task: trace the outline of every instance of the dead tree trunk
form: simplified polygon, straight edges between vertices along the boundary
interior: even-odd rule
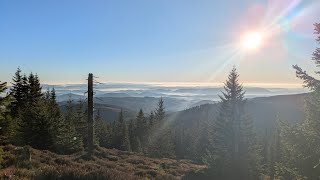
[[[93,117],[93,75],[94,74],[90,73],[88,79],[88,152],[91,153],[93,152],[94,146],[94,134]]]

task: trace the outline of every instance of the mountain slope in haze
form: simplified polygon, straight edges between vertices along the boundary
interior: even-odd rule
[[[124,108],[117,106],[105,104],[95,103],[94,106],[94,111],[97,112],[99,111],[101,117],[105,120],[109,122],[111,122],[116,120],[119,118],[119,114],[121,110],[123,111],[123,115],[125,120],[128,120],[136,116],[136,111],[134,111]],[[66,112],[67,108],[67,102],[65,101],[59,103],[60,109],[63,111],[61,112]],[[74,106],[75,110],[78,106],[78,105],[75,101]],[[84,110],[86,110],[86,101],[84,101]]]
[[[305,117],[305,108],[304,101],[308,94],[303,94],[287,95],[282,95],[267,97],[262,97],[254,98],[248,101],[248,111],[252,116],[255,122],[258,127],[268,127],[273,124],[275,120],[285,121],[292,122],[297,122],[302,121]]]
[[[304,112],[304,100],[307,94],[297,94],[293,95],[283,95],[267,97],[262,97],[250,99],[247,102],[246,109],[248,113],[253,119],[255,124],[258,129],[272,128],[275,124],[276,120],[278,119],[282,121],[297,122],[303,120],[305,115]],[[217,117],[220,104],[219,103],[215,104],[208,104],[202,105],[185,110],[179,112],[173,113],[167,118],[176,125],[181,126],[188,127],[196,125],[198,121],[209,120],[213,120]]]
[[[164,86],[153,84],[132,84],[128,83],[120,84],[106,83],[108,84],[96,84],[94,89],[95,93],[95,97],[138,97],[142,98],[146,97],[165,98],[176,98],[190,101],[191,99],[195,103],[202,100],[211,100],[215,101],[219,100],[219,95],[223,90],[223,86],[216,86],[212,85],[206,86],[196,86],[198,85],[190,86],[179,86],[181,85],[173,86]],[[308,90],[301,88],[277,88],[275,87],[271,88],[263,87],[245,86],[244,89],[248,98],[251,98],[265,96],[272,96],[284,94],[294,94],[303,93]],[[85,93],[87,90],[87,84],[79,84],[77,85],[55,85],[54,87],[58,96],[64,96],[65,96],[64,100],[67,100],[69,93],[75,94],[85,99]],[[43,90],[50,88],[53,86],[43,85]],[[61,102],[60,98],[58,97],[58,101]],[[182,108],[177,110],[183,110]]]
[[[111,92],[107,93],[104,93],[96,96],[99,97],[132,97],[132,96],[126,93],[118,92]]]
[[[304,118],[304,99],[307,94],[296,94],[292,95],[282,95],[266,97],[258,97],[247,100],[247,111],[253,119],[257,127],[272,127],[276,119],[284,121],[289,121],[296,122]],[[146,114],[148,114],[156,109],[159,98],[151,97],[100,97],[95,99],[95,110],[100,112],[103,118],[108,121],[113,121],[117,119],[121,108],[124,112],[124,116],[128,119],[135,117],[141,107]],[[165,107],[173,122],[183,121],[187,124],[193,124],[189,121],[196,121],[204,119],[212,120],[216,117],[219,105],[220,104],[210,100],[195,102],[172,98],[164,98]],[[59,103],[63,110],[65,110],[66,101]],[[73,96],[77,98],[78,96]]]
[[[198,102],[197,102],[191,105],[190,106],[189,108],[195,107],[207,104],[213,104],[218,103],[216,101],[208,100],[203,100]]]
[[[68,101],[70,99],[74,100],[72,101],[77,101],[81,99],[82,100],[86,99],[87,98],[83,95],[80,95],[72,93],[67,93],[69,94],[58,95],[56,99],[57,102],[61,102]]]
[[[131,111],[137,112],[142,108],[144,112],[149,113],[152,111],[154,111],[157,106],[158,102],[160,98],[158,97],[134,97],[126,96],[128,97],[123,97],[124,93],[120,94],[120,93],[108,93],[103,96],[95,96],[94,99],[94,103],[97,104],[102,104],[119,107],[130,110]],[[169,112],[173,112],[183,110],[189,108],[195,103],[200,102],[198,101],[190,101],[183,99],[179,98],[175,98],[163,97],[166,109]],[[64,103],[71,98],[76,104],[79,99],[86,100],[86,97],[84,96],[73,94],[65,94],[57,97],[59,104],[63,104]],[[108,97],[111,96],[113,97]]]

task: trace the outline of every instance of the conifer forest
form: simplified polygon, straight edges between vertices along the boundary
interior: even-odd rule
[[[105,12],[98,7],[75,5],[75,10],[66,9],[68,17],[54,13],[41,11],[48,16],[46,22],[39,19],[39,23],[56,23],[61,25],[71,17],[74,24],[66,25],[71,29],[62,31],[68,33],[73,44],[79,43],[75,48],[80,48],[77,53],[83,54],[80,45],[82,40],[94,44],[105,45],[106,49],[95,49],[88,46],[87,50],[98,54],[92,58],[92,63],[82,66],[83,59],[73,62],[62,61],[50,62],[40,68],[33,68],[31,60],[17,65],[14,58],[22,58],[26,52],[18,49],[9,53],[18,54],[14,56],[0,55],[0,111],[0,179],[64,179],[87,180],[91,179],[124,180],[138,179],[177,180],[320,180],[320,23],[313,24],[312,35],[312,42],[308,44],[301,40],[304,49],[291,50],[289,42],[285,53],[292,54],[307,51],[312,53],[302,58],[309,59],[303,63],[297,60],[273,61],[272,67],[263,61],[256,70],[250,63],[263,55],[247,55],[265,51],[263,56],[273,57],[276,51],[268,52],[267,42],[277,47],[278,41],[269,39],[278,29],[265,36],[270,30],[250,33],[245,36],[239,51],[246,51],[243,56],[256,57],[247,61],[243,60],[225,65],[226,73],[219,69],[208,65],[189,67],[183,65],[175,66],[173,62],[152,60],[135,63],[143,60],[127,61],[120,65],[116,63],[118,57],[133,56],[138,59],[143,57],[170,58],[165,55],[155,54],[162,52],[155,43],[166,42],[169,50],[180,52],[179,48],[168,45],[178,39],[186,43],[199,41],[188,39],[181,40],[189,33],[189,29],[180,32],[171,37],[172,29],[165,29],[161,26],[178,28],[188,20],[192,24],[196,18],[199,25],[206,22],[203,13],[207,12],[204,6],[190,6],[188,10],[178,10],[185,15],[170,15],[170,8],[161,10],[161,16],[156,16],[160,7],[160,1],[156,8],[145,2],[150,9],[146,15],[138,14],[146,11],[141,4],[139,12],[129,15],[124,10],[132,11],[131,6],[137,7],[135,3],[130,4],[122,5],[122,14],[113,11],[109,14],[117,14],[106,29],[99,29],[102,23],[91,19],[101,19]],[[180,86],[175,80],[206,76],[211,79],[223,77],[223,82],[219,85],[210,85],[202,86],[190,85]],[[248,85],[248,82],[264,82],[268,78],[276,81],[276,77],[286,79],[280,88]],[[26,51],[34,50],[34,57],[44,57],[45,52],[37,51],[33,42],[37,42],[36,36],[48,37],[55,36],[53,32],[62,30],[57,27],[54,31],[36,35],[34,41],[30,39],[30,47],[25,46]],[[110,55],[107,66],[110,73],[104,77],[98,60],[94,60],[103,51],[107,51]],[[138,78],[144,79],[167,80],[171,84],[159,85],[131,83],[131,79]],[[125,36],[115,40],[110,37],[101,37],[94,39],[92,34],[102,31],[110,33],[128,32]],[[183,59],[184,64],[192,63],[189,57],[197,56],[200,65],[203,51],[190,51]],[[54,51],[61,56],[71,57],[64,52],[73,49],[62,43]],[[107,39],[113,42],[112,47],[127,48],[126,52],[109,52],[109,45],[103,44]],[[129,32],[126,18],[132,18],[131,32],[141,39],[136,40],[134,45],[130,44],[133,37]],[[111,84],[103,78],[117,79],[127,78],[129,83]],[[82,30],[71,27],[80,22],[97,28]],[[134,20],[137,16],[145,22],[144,29],[153,28],[153,34],[143,30],[136,23],[141,21]],[[149,38],[153,39],[155,44],[149,42],[147,50],[137,51]],[[4,68],[11,60],[16,71],[10,72]],[[73,17],[80,11],[93,17]],[[5,21],[4,25],[15,31],[13,22]],[[193,12],[194,17],[188,17],[184,11],[198,11],[197,15]],[[290,81],[298,83],[296,89],[287,87]],[[218,51],[213,50],[212,60],[221,56]],[[226,25],[216,19],[216,29]],[[315,1],[308,10],[315,9],[319,3]],[[51,83],[54,82],[72,82],[74,78],[79,80],[73,83]],[[233,51],[232,58],[238,58],[237,51]],[[289,19],[287,29],[294,28]],[[43,48],[55,48],[45,43]],[[69,69],[67,74],[58,68]],[[258,10],[251,10],[256,13],[262,11],[257,5]],[[164,20],[159,20],[167,15],[171,17]],[[237,7],[227,9],[237,12]],[[286,70],[282,63],[289,63]],[[0,42],[3,33],[0,26]],[[228,19],[230,15],[226,15],[220,18]],[[191,76],[201,71],[202,75]],[[166,38],[160,34],[165,34],[171,38]],[[195,30],[200,34],[206,31]],[[6,43],[9,48],[15,45]],[[282,74],[277,74],[282,67]],[[43,28],[50,25],[42,24]],[[174,57],[180,57],[178,52]],[[0,11],[0,24],[2,20]]]

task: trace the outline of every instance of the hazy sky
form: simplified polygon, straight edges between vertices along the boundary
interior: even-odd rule
[[[238,67],[241,80],[246,83],[279,83],[292,84],[301,83],[295,77],[291,64],[298,64],[309,70],[314,70],[310,58],[316,46],[313,23],[320,22],[320,0],[312,0],[189,0],[61,0],[2,0],[0,4],[0,81],[9,81],[19,65],[25,73],[33,72],[38,73],[43,83],[84,83],[88,72],[92,72],[96,76],[100,77],[99,81],[118,82],[171,82],[216,83],[223,82],[234,64]],[[262,46],[254,51],[244,49],[241,45],[241,41],[246,32],[259,31],[263,36]]]

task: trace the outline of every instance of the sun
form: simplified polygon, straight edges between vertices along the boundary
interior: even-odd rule
[[[242,47],[245,49],[250,50],[254,50],[259,48],[260,46],[261,48],[263,36],[262,33],[256,32],[251,32],[246,34],[245,34],[242,40]]]

